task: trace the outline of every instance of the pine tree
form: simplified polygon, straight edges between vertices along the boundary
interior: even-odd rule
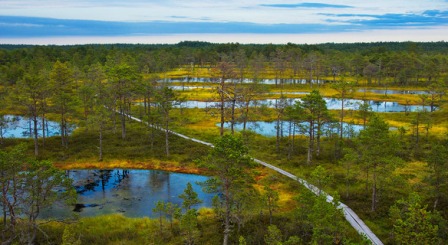
[[[188,182],[187,185],[187,187],[185,188],[183,193],[179,195],[179,198],[183,199],[182,207],[187,211],[191,209],[192,207],[201,203],[203,201],[198,198],[198,194],[194,191],[190,182]]]

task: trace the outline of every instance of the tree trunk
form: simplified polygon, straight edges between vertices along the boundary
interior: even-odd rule
[[[32,138],[33,136],[32,124],[31,121],[33,120],[29,120],[28,122],[29,126],[28,124],[28,129],[29,137]]]
[[[376,173],[376,169],[374,165],[373,172],[373,178],[372,193],[372,197],[371,210],[373,213],[376,209],[377,194],[376,181],[377,183],[376,177],[377,179]]]
[[[307,157],[307,164],[311,164],[312,160],[312,156],[314,141],[314,125],[312,121],[310,121],[309,130],[309,141]]]
[[[293,127],[292,138],[292,147],[291,151],[293,154],[295,147],[295,135],[296,125],[297,124],[293,123]]]
[[[225,109],[224,102],[225,104],[224,93],[224,78],[222,78],[221,81],[220,90],[221,88],[220,95],[220,136],[223,136],[224,132],[225,113]]]
[[[33,118],[33,130],[34,146],[34,152],[35,156],[38,156],[39,152],[38,139],[38,120],[37,115],[34,115]],[[35,114],[34,112],[33,114]]]
[[[102,161],[103,159],[103,122],[100,122],[99,135],[99,161]]]
[[[276,128],[276,151],[279,152],[280,150],[280,133],[281,127],[280,122],[281,116],[279,110],[278,100],[276,98],[276,102],[275,107],[277,111],[277,115]]]
[[[246,130],[247,123],[249,111],[249,106],[250,102],[246,102],[245,115],[243,118],[243,132],[247,131]]]
[[[309,76],[310,81],[309,79],[310,83],[310,88],[314,87],[313,86],[312,84],[313,84],[312,80],[313,82],[313,68],[311,65],[309,72],[309,74],[310,78]]]
[[[223,136],[224,132],[224,125],[225,121],[224,114],[224,98],[221,98],[220,113],[220,136]]]
[[[345,100],[346,99],[342,98],[341,114],[340,129],[340,137],[341,141],[343,137],[343,127],[344,111],[344,104]],[[346,95],[342,95],[340,96],[344,96]]]
[[[64,126],[65,122],[64,113],[62,113],[61,116],[61,123],[60,127],[61,133],[60,131],[61,135],[61,145],[64,146],[65,146],[65,139]]]
[[[292,149],[292,138],[291,140],[292,132],[292,126],[293,122],[291,121],[289,121],[288,134],[288,143],[289,141],[288,148],[288,152],[287,159],[289,160],[291,159]]]
[[[316,156],[320,156],[320,141],[321,127],[322,123],[320,122],[320,118],[318,118],[317,132],[316,141],[317,145],[316,143]]]
[[[417,112],[416,125],[416,148],[418,148],[419,144],[419,132],[420,116],[420,112]]]
[[[366,177],[365,190],[367,194],[369,191],[369,164],[367,164],[366,169]]]
[[[3,218],[3,224],[4,230],[6,230],[7,220],[7,202],[6,204],[8,188],[7,187],[8,183],[6,182],[2,182],[2,200]],[[5,172],[2,171],[1,174],[1,179],[4,180],[5,176]]]
[[[45,144],[46,132],[45,128],[46,124],[45,115],[43,112],[42,117],[42,145],[44,148]]]
[[[66,121],[64,126],[65,128],[64,132],[65,134],[65,146],[67,149],[69,142],[69,137],[68,139],[69,133],[67,123]]]
[[[226,184],[225,191],[225,204],[226,208],[225,212],[224,231],[223,245],[227,245],[230,231],[230,218],[231,214],[230,205],[230,199],[229,195],[230,195],[227,185],[229,184]]]
[[[122,135],[122,139],[125,139],[126,137],[126,118],[123,106],[120,106],[121,121]]]
[[[145,93],[144,98],[144,113],[147,114],[147,97]]]
[[[235,97],[232,101],[231,116],[231,133],[233,136],[234,132],[235,118],[235,108],[236,100]]]
[[[166,155],[169,156],[169,117],[166,113],[165,116],[165,135],[166,151]]]

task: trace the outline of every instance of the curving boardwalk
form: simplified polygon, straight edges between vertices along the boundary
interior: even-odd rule
[[[378,245],[384,245],[381,241],[369,228],[358,216],[353,210],[343,203],[339,203],[341,204],[337,207],[342,210],[346,220],[351,224],[351,226],[361,234],[366,236],[373,244]],[[333,202],[333,197],[324,192],[315,186],[307,182],[306,180],[299,178],[292,174],[284,170],[272,165],[257,159],[254,159],[255,162],[266,167],[271,169],[285,176],[297,181],[309,190],[317,195],[322,194],[326,196],[327,202]],[[167,131],[172,134],[191,141],[206,145],[210,147],[214,147],[214,145],[210,143],[193,138],[187,136],[170,130]],[[142,121],[141,119],[128,115],[129,118],[138,122],[144,123],[149,126],[161,130],[165,131],[165,129],[161,127],[154,126]],[[119,113],[118,111],[115,112]]]
[[[342,210],[346,220],[351,224],[351,226],[361,234],[366,236],[374,245],[380,245],[384,244],[381,241],[369,228],[358,216],[353,210],[343,203],[340,203],[338,208]],[[284,170],[272,165],[257,159],[254,159],[254,161],[281,174],[286,176],[294,180],[296,180],[309,190],[313,192],[314,194],[319,195],[319,193],[325,195],[327,202],[333,202],[333,196],[329,195],[315,186],[307,182],[306,180],[299,178],[292,174]]]

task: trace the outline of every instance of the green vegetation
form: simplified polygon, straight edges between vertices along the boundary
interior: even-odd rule
[[[17,241],[24,244],[34,244],[38,233],[40,229],[40,224],[38,217],[42,210],[52,205],[56,200],[61,201],[73,202],[76,195],[71,184],[71,180],[65,176],[63,172],[55,168],[50,162],[34,160],[26,156],[24,144],[19,144],[9,151],[0,150],[0,177],[2,216],[2,221],[1,225],[2,229],[1,238],[3,243],[8,244]]]
[[[301,45],[261,45],[215,44],[200,42],[183,42],[176,45],[110,45],[54,46],[0,46],[0,145],[3,223],[1,240],[7,243],[104,244],[254,244],[360,244],[367,242],[353,230],[336,207],[341,201],[351,207],[385,244],[440,244],[447,240],[448,200],[448,131],[446,95],[448,84],[448,44],[444,42],[434,43],[385,43]],[[157,218],[128,218],[117,214],[60,222],[38,220],[36,210],[14,209],[23,203],[30,203],[29,207],[50,205],[55,196],[50,190],[45,198],[33,189],[23,189],[22,193],[31,193],[16,203],[10,203],[15,188],[59,186],[67,182],[56,168],[63,169],[90,168],[125,168],[158,169],[212,175],[211,181],[204,184],[204,188],[219,190],[222,194],[214,199],[213,207],[196,211],[195,207],[200,201],[188,185],[181,197],[184,202],[182,207],[160,201],[155,210]],[[337,198],[328,204],[323,196],[315,196],[295,182],[252,163],[251,157],[263,160],[307,180]],[[8,114],[30,117],[29,138],[4,138]],[[366,100],[399,102],[407,107],[414,105],[426,105],[429,109],[400,112],[375,113]],[[249,121],[275,121],[276,137],[265,137],[254,133],[246,126]],[[50,120],[60,122],[61,137],[48,137],[47,127],[39,127]],[[182,108],[187,100],[212,101],[217,104],[207,108]],[[212,148],[170,134],[170,130],[217,145]],[[338,110],[329,110],[323,97],[330,97],[343,103]],[[366,128],[358,134],[342,123],[354,123]],[[359,110],[348,109],[348,99],[360,99]],[[390,94],[391,90],[422,92],[422,94]],[[272,99],[272,105],[259,104],[259,99]],[[78,126],[71,135],[68,129],[71,124]],[[240,132],[234,129],[239,122],[244,126]],[[291,103],[290,98],[301,98],[301,102]],[[382,90],[378,94],[367,89]],[[134,121],[130,116],[138,118],[143,122]],[[25,221],[22,214],[32,218]],[[271,79],[269,84],[264,83],[264,79]]]

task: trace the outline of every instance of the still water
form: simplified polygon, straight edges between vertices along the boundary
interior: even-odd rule
[[[256,83],[269,85],[292,84],[323,84],[329,82],[328,80],[318,80],[312,79],[314,80],[298,79],[258,79]],[[219,79],[213,78],[188,77],[190,78],[168,78],[157,81],[160,83],[175,83],[173,82],[182,83],[188,83],[192,82],[197,83],[215,83],[219,81]],[[237,79],[230,80],[230,79],[224,81],[227,83],[243,83],[247,84],[256,82],[252,79],[244,78],[243,80]]]
[[[426,110],[430,112],[431,108],[430,106],[414,105],[404,105],[397,102],[379,101],[368,100],[367,103],[371,106],[372,111],[377,112],[402,112],[409,111],[407,112]],[[219,102],[192,101],[185,101],[180,106],[184,108],[219,108]],[[274,108],[281,102],[277,99],[266,99],[264,100],[257,100],[251,102],[251,106],[266,106],[272,108]],[[363,103],[363,100],[355,99],[346,99],[344,105],[344,110],[359,110],[359,106]],[[325,101],[329,110],[340,110],[342,105],[341,100],[333,98],[324,98]],[[295,97],[294,99],[287,99],[287,105],[293,105],[297,101],[302,101]]]
[[[294,133],[296,135],[308,135],[309,122],[302,122],[297,125],[293,128],[289,122],[285,121],[281,121],[278,123],[275,121],[270,122],[264,121],[249,121],[246,125],[246,129],[258,134],[268,137],[275,137],[277,134],[277,128],[280,128],[279,132],[283,138],[283,136],[288,136],[290,130],[295,130]],[[357,134],[364,129],[363,125],[350,124],[343,122],[343,137],[351,137]],[[331,124],[324,124],[321,129],[322,135],[325,136],[329,136],[332,134],[340,134],[340,128],[338,123],[333,123]],[[243,123],[236,123],[233,128],[238,131],[242,131],[244,126]],[[231,125],[229,121],[224,124],[225,129],[230,129]],[[216,126],[221,126],[217,122]]]
[[[383,89],[358,89],[358,92],[374,93],[378,94],[382,94],[386,95],[389,94],[417,94],[415,95],[424,94],[428,94],[428,92],[427,91],[419,90],[403,90],[387,89],[389,90]]]
[[[183,200],[178,197],[184,191],[189,181],[203,203],[194,208],[210,207],[213,194],[203,192],[201,187],[196,183],[206,181],[209,177],[200,175],[179,173],[153,170],[136,170],[114,169],[112,170],[71,170],[67,172],[68,176],[73,179],[73,183],[78,195],[77,203],[75,206],[55,205],[49,210],[42,214],[40,218],[59,217],[68,217],[76,213],[82,217],[116,213],[121,213],[128,217],[141,217],[146,216],[155,217],[152,212],[157,201],[171,202],[181,206]]]
[[[4,115],[4,116],[0,118],[0,135],[4,138],[28,138],[32,137],[33,123],[30,118],[25,117],[21,116],[8,115]],[[46,137],[60,135],[60,125],[58,122],[50,121],[45,120],[45,131]],[[38,117],[38,137],[42,137],[42,119]],[[69,134],[75,128],[74,125],[69,125]]]

